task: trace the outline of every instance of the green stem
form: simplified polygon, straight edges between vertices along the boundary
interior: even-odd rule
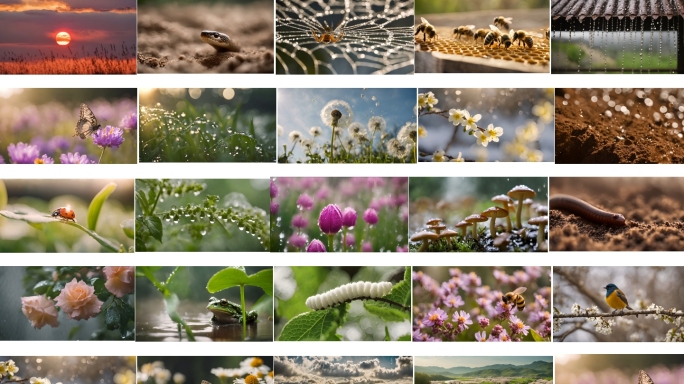
[[[334,235],[330,234],[328,236],[328,245],[329,249],[328,252],[334,252],[333,246],[334,240]]]
[[[241,309],[242,308],[243,329],[243,341],[246,337],[246,328],[247,314],[248,312],[245,304],[244,285],[240,285]]]
[[[344,252],[347,252],[347,241],[346,243],[347,235],[347,227],[343,227],[343,246]]]
[[[370,163],[373,163],[373,150],[374,138],[376,131],[376,129],[373,130],[372,138],[371,138],[369,151]]]
[[[333,124],[332,127],[332,133],[331,137],[330,146],[331,155],[330,162],[332,163],[336,162],[334,160],[334,140],[335,134],[336,124]]]
[[[98,161],[98,164],[102,163],[101,162],[102,157],[106,148],[106,146],[104,146],[102,151]]]

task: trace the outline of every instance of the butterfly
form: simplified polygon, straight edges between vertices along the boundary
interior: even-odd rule
[[[94,114],[86,104],[82,103],[80,106],[80,115],[79,120],[76,125],[75,131],[76,133],[72,136],[78,136],[82,139],[84,139],[102,127],[98,123],[97,119]]]

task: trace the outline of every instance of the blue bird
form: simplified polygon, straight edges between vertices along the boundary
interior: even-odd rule
[[[626,297],[624,293],[614,284],[611,283],[604,287],[603,287],[606,291],[606,295],[605,299],[607,304],[614,309],[613,314],[618,310],[624,311],[624,307],[630,310],[633,310],[629,305]],[[634,315],[637,317],[639,315]]]

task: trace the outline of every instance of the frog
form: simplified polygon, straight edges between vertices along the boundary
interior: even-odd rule
[[[243,319],[243,311],[240,305],[224,299],[218,299],[214,297],[211,297],[206,308],[213,314],[211,321],[215,323],[223,324],[242,323]],[[246,315],[246,323],[252,323],[256,322],[258,315],[256,311],[249,311]]]

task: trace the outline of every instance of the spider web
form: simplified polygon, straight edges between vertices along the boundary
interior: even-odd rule
[[[414,72],[413,35],[413,0],[276,0],[276,73],[281,74],[405,74]],[[317,42],[312,34],[312,30],[319,36],[323,35],[328,24],[333,29],[333,36],[338,39],[343,32],[343,37],[338,42],[330,43]]]

